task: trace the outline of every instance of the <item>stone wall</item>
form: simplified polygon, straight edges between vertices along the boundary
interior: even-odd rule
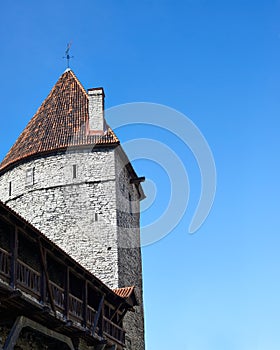
[[[71,151],[39,158],[21,164],[0,176],[0,199],[30,222],[83,266],[99,278],[110,287],[114,288],[135,285],[139,305],[134,313],[128,313],[124,320],[124,326],[133,350],[144,350],[144,332],[142,286],[142,275],[139,222],[139,193],[136,185],[130,183],[131,175],[126,167],[126,158],[120,157],[121,151],[103,147],[103,149],[90,149]]]
[[[22,164],[6,173],[0,177],[0,198],[13,209],[30,222],[64,250],[77,261],[108,285],[113,288],[118,285],[118,264],[116,214],[114,151],[105,149],[100,151],[80,151],[56,155],[38,159]],[[34,185],[26,185],[26,173],[30,169],[34,169]],[[76,165],[76,177],[73,178],[73,165]],[[9,181],[12,185],[12,193],[9,197]]]
[[[118,255],[119,283],[119,287],[130,286],[135,286],[135,291],[139,305],[135,307],[135,313],[127,313],[124,320],[124,328],[126,329],[128,338],[127,345],[128,350],[142,350],[145,348],[144,341],[144,322],[143,299],[142,274],[142,267],[140,235],[140,212],[139,193],[136,185],[130,183],[131,175],[127,169],[128,160],[124,157],[120,148],[115,151],[116,173],[117,218],[118,228],[118,242],[119,246]]]

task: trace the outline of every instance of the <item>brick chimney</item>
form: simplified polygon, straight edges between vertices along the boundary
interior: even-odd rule
[[[95,134],[104,134],[106,128],[106,124],[104,118],[104,100],[105,96],[103,88],[92,88],[88,90],[89,104],[88,109],[89,107],[89,132]]]

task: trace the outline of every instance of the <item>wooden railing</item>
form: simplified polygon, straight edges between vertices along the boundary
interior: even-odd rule
[[[19,284],[33,294],[37,295],[35,296],[40,296],[41,277],[39,272],[38,272],[23,262],[18,259],[17,264],[17,283]]]
[[[64,289],[60,287],[56,284],[50,281],[50,284],[55,305],[62,310],[64,310],[65,304],[65,294]]]
[[[13,259],[10,253],[1,248],[0,249],[0,277],[7,282],[31,295],[41,302],[44,300],[46,304],[50,304],[50,297],[46,291],[46,281],[42,277],[41,273],[37,271],[19,259],[16,259],[13,263]],[[90,305],[85,305],[84,301],[73,295],[52,281],[49,281],[54,307],[71,320],[72,319],[79,322],[90,330],[93,328],[97,311]],[[102,321],[102,317],[94,331],[100,333],[100,328],[103,324],[103,332],[109,337],[119,343],[124,344],[125,340],[125,331],[120,327],[107,318],[103,316],[103,323]],[[13,265],[15,273],[12,273]],[[47,297],[43,297],[44,294]]]
[[[90,327],[93,325],[96,313],[95,309],[90,306],[87,306],[87,326]]]
[[[83,301],[76,297],[70,294],[69,297],[69,311],[70,315],[71,315],[75,318],[79,320],[83,320]]]
[[[123,345],[125,342],[125,331],[120,327],[114,323],[110,320],[105,317],[103,317],[104,321],[104,332],[110,337],[117,341],[122,343]]]
[[[82,300],[69,293],[69,314],[77,320],[81,322],[81,324],[84,320],[83,309],[84,308]],[[51,287],[52,291],[52,294],[55,305],[57,307],[62,311],[64,311],[65,307],[65,290],[61,287],[51,281],[50,282]],[[86,324],[89,328],[93,325],[95,316],[96,314],[96,310],[92,307],[88,305],[87,306],[87,317]]]
[[[10,254],[4,250],[0,248],[0,273],[5,279],[10,276]]]

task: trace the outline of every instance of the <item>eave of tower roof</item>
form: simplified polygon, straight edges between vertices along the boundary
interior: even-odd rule
[[[62,150],[72,147],[114,146],[119,144],[119,140],[112,130],[108,127],[107,132],[103,135],[93,135],[88,132],[88,122],[89,118],[88,105],[88,94],[71,69],[67,69],[61,76],[49,94],[12,147],[0,165],[1,172],[29,158]]]

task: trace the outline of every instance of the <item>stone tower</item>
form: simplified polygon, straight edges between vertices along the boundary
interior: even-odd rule
[[[104,120],[104,92],[102,88],[96,88],[86,91],[71,69],[67,69],[62,75],[7,155],[0,166],[0,199],[35,226],[63,249],[78,262],[112,288],[121,288],[127,286],[134,286],[138,302],[135,313],[123,321],[127,332],[127,349],[144,350],[144,326],[142,288],[142,274],[139,221],[139,202],[145,197],[141,185],[142,178],[138,178],[132,166],[123,150],[117,137]]]

